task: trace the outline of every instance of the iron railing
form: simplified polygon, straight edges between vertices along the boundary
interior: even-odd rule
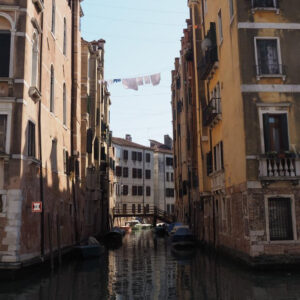
[[[215,97],[211,99],[208,104],[204,110],[204,124],[205,126],[209,126],[218,116],[219,118],[222,112],[221,107],[221,98],[217,98]]]
[[[267,62],[264,62],[257,65],[256,66],[256,72],[257,76],[268,76],[279,75],[283,75],[285,74],[284,70],[286,68],[282,65],[277,63],[275,64],[271,64]]]

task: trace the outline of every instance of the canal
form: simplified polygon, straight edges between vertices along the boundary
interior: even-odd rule
[[[197,250],[192,256],[184,258],[176,256],[171,252],[167,239],[161,238],[155,239],[151,231],[141,231],[125,236],[123,246],[116,250],[108,250],[101,259],[94,260],[66,262],[61,268],[53,273],[42,274],[35,272],[27,275],[25,279],[12,282],[0,282],[0,300],[71,300],[118,299],[122,300],[143,299],[181,299],[186,300],[190,299],[259,300],[293,300],[300,299],[300,274],[287,272],[269,273],[255,273],[239,268],[226,260],[216,259]]]

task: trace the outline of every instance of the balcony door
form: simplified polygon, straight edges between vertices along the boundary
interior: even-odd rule
[[[265,149],[265,153],[272,152],[280,152],[289,151],[288,125],[287,118],[287,114],[263,114],[264,138]]]

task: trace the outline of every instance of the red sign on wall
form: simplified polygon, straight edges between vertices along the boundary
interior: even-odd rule
[[[36,202],[32,202],[32,212],[34,213],[38,213],[42,212],[42,202],[38,201]]]

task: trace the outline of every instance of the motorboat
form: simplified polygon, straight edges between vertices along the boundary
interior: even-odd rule
[[[156,225],[157,226],[153,228],[153,232],[158,236],[165,236],[167,232],[166,228],[166,224],[164,223],[159,223]]]
[[[117,227],[113,227],[111,231],[107,233],[104,237],[104,242],[107,246],[112,247],[117,247],[120,245],[122,245],[122,240],[125,233],[125,231]]]
[[[177,250],[181,250],[186,251],[187,249],[191,249],[195,247],[196,245],[196,241],[194,236],[190,230],[184,226],[178,228],[177,229],[171,237],[171,245],[173,249]]]
[[[89,237],[88,242],[87,244],[83,244],[75,246],[76,251],[78,252],[81,257],[85,259],[89,258],[93,258],[101,256],[104,252],[105,249],[104,248],[94,237]]]

